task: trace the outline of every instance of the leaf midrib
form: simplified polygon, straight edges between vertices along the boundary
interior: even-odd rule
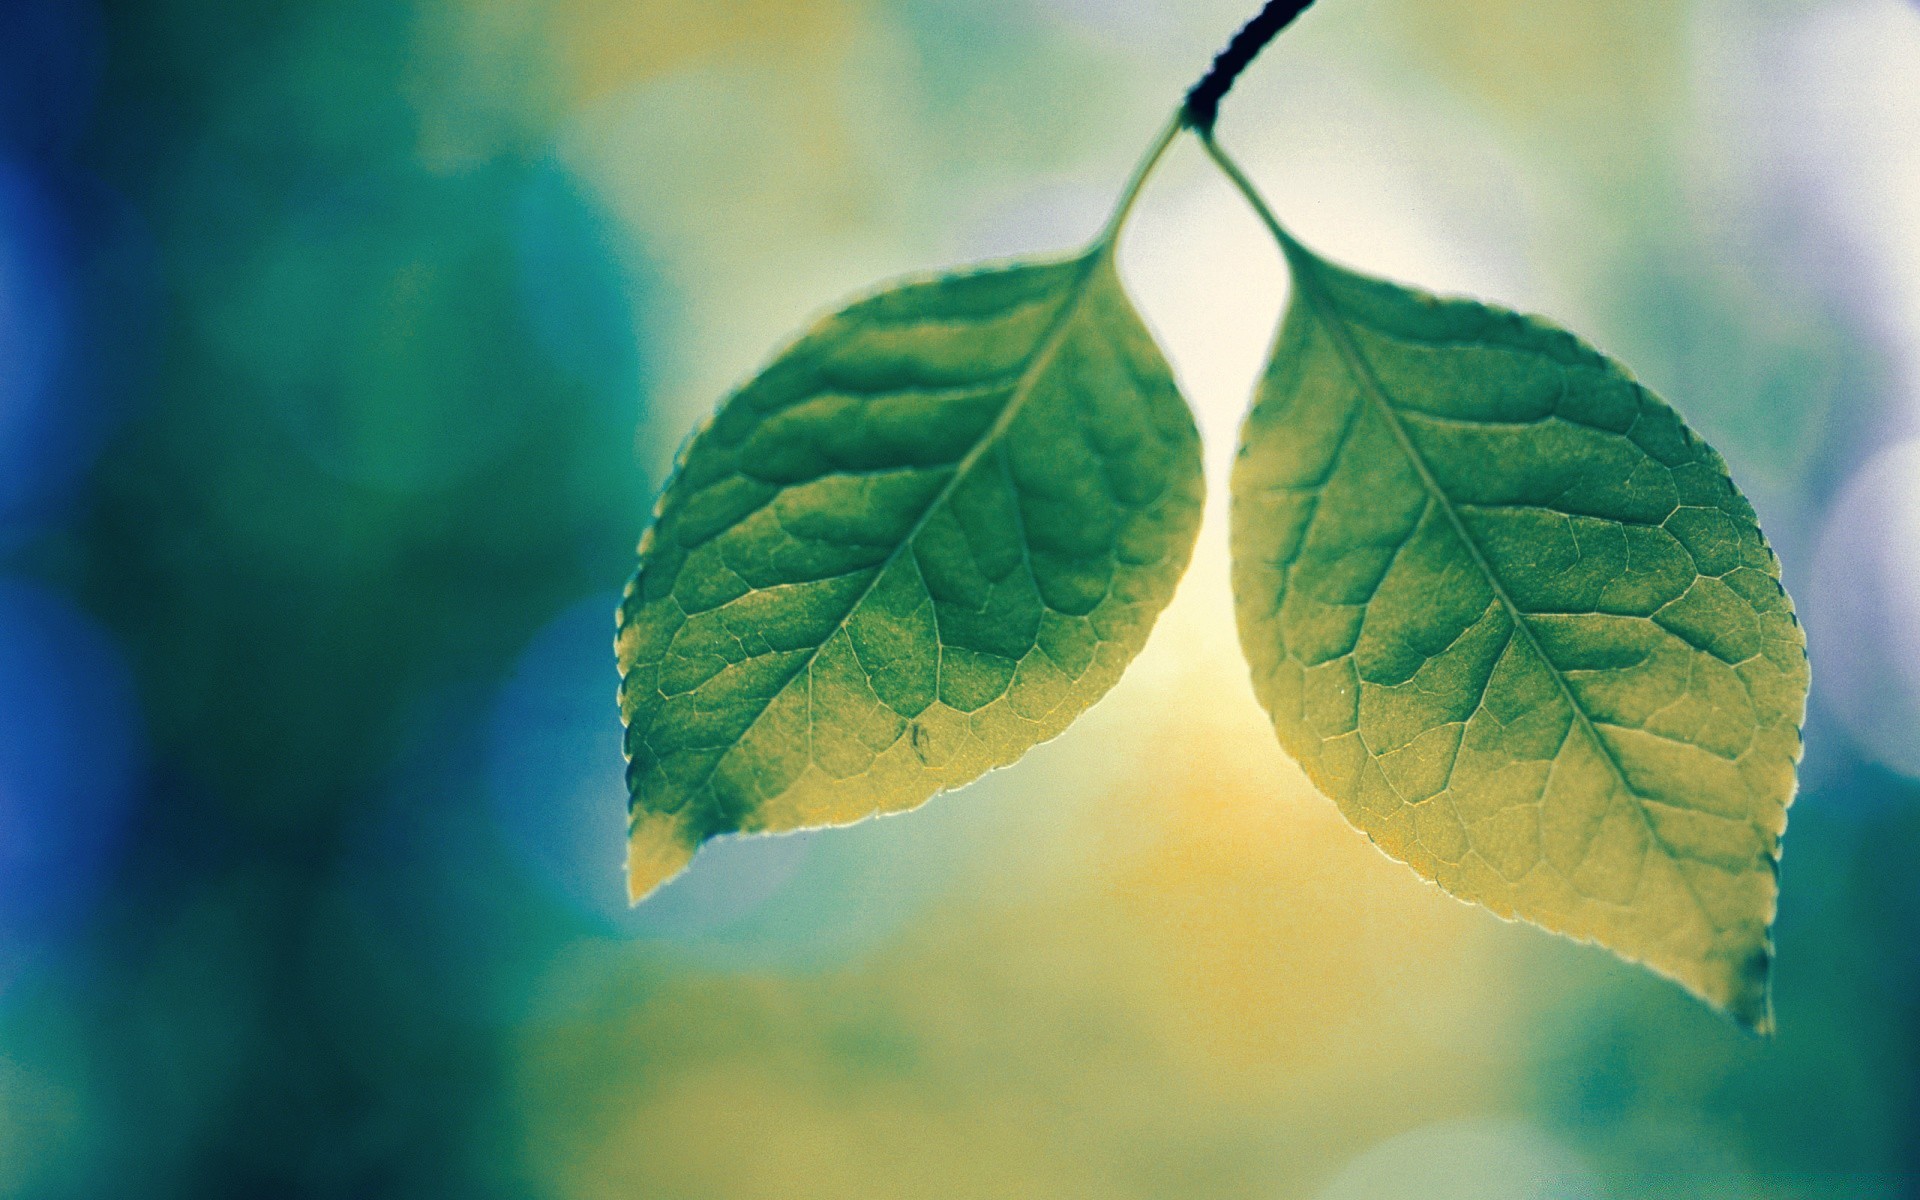
[[[1646,802],[1629,780],[1620,761],[1527,621],[1527,615],[1514,601],[1406,429],[1352,333],[1349,323],[1326,292],[1312,254],[1279,230],[1283,249],[1300,291],[1357,384],[1382,417],[1435,503],[1445,514],[1455,532],[1512,621],[1553,678],[1575,718],[1610,767],[1654,844],[1673,862],[1675,872],[1704,919],[1717,935],[1724,932],[1681,864],[1683,858],[1659,832],[1645,806]]]
[[[809,673],[828,644],[845,630],[852,617],[923,530],[933,514],[946,502],[967,474],[1010,427],[1030,397],[1037,380],[1051,364],[1088,293],[1095,272],[1112,256],[1116,243],[1110,235],[1099,240],[1082,256],[1082,265],[1058,313],[1037,341],[1003,409],[957,464],[946,483],[929,500],[899,542],[874,571],[872,578],[857,594],[811,651],[769,692],[766,699],[744,725],[736,738],[685,791],[689,793],[709,787],[720,766],[735,752],[774,703],[801,675]],[[811,699],[809,695],[808,736],[811,748],[812,728]]]

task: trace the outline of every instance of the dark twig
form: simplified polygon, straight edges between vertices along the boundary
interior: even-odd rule
[[[1240,74],[1274,37],[1311,4],[1313,0],[1270,0],[1263,9],[1243,26],[1216,57],[1209,71],[1188,93],[1184,105],[1187,125],[1202,133],[1210,132],[1217,118],[1219,105]]]

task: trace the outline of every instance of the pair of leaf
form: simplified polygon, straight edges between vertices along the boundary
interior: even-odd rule
[[[1756,519],[1717,455],[1615,364],[1561,330],[1467,300],[1443,300],[1332,267],[1285,233],[1205,131],[1202,142],[1268,222],[1292,269],[1294,294],[1246,425],[1231,488],[1234,587],[1243,647],[1281,743],[1358,828],[1449,893],[1640,960],[1757,1029],[1765,1025],[1779,843],[1792,793],[1807,675],[1803,640]],[[1054,737],[1111,687],[1143,643],[1186,567],[1200,520],[1203,469],[1195,423],[1115,273],[1116,238],[1134,194],[1178,126],[1157,143],[1108,226],[1083,255],[898,284],[821,322],[724,404],[689,446],[663,497],[620,610],[618,640],[630,792],[629,887],[636,902],[679,871],[712,836],[829,826],[914,807]]]

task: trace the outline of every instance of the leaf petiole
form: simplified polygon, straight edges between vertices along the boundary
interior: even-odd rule
[[[1137,165],[1122,192],[1111,215],[1095,240],[1094,245],[1103,248],[1106,254],[1111,255],[1117,246],[1118,234],[1131,212],[1144,184],[1185,125],[1185,114],[1183,109],[1176,112],[1163,127]]]
[[[1292,261],[1300,247],[1279,222],[1254,183],[1218,143],[1210,129],[1196,129],[1195,133],[1206,153],[1235,187],[1274,237],[1285,255]]]
[[[1187,93],[1182,103],[1152,142],[1125,186],[1113,212],[1093,244],[1112,255],[1120,232],[1148,178],[1180,132],[1190,129],[1202,142],[1209,154],[1247,197],[1285,247],[1291,242],[1261,201],[1245,176],[1224,155],[1211,136],[1219,105],[1246,67],[1284,29],[1310,5],[1314,0],[1271,0],[1247,22],[1216,56],[1209,70]]]

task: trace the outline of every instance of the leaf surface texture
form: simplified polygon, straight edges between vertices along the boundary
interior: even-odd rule
[[[1245,429],[1232,483],[1232,546],[1237,617],[1256,688],[1282,743],[1349,819],[1386,851],[1456,896],[1640,960],[1755,1028],[1765,1028],[1779,849],[1793,792],[1808,674],[1803,639],[1771,550],[1718,455],[1613,361],[1551,325],[1467,300],[1444,300],[1336,268],[1282,234],[1295,291]]]
[[[688,447],[641,545],[641,564],[621,604],[617,639],[630,794],[629,887],[636,900],[681,869],[705,839],[731,832],[777,832],[840,824],[906,809],[1012,761],[1064,728],[1114,684],[1170,598],[1194,543],[1203,495],[1198,437],[1189,411],[1116,277],[1109,240],[1079,258],[988,269],[894,286],[825,319],[728,400]]]

